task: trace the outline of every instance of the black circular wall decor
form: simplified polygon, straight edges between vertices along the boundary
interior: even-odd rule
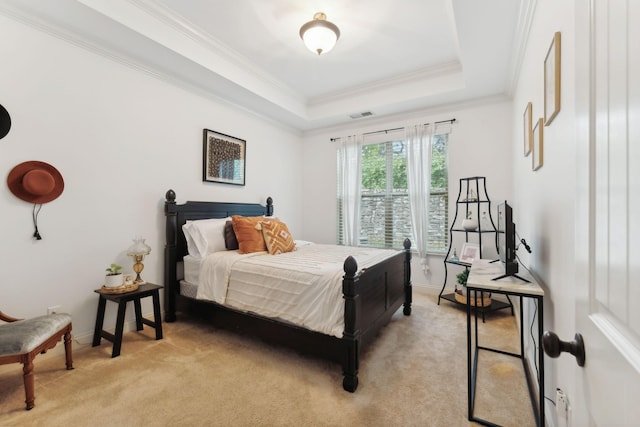
[[[4,138],[9,132],[9,131],[11,127],[11,119],[9,114],[7,110],[0,104],[0,139]]]

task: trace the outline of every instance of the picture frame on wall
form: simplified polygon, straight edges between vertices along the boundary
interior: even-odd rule
[[[546,55],[544,63],[544,120],[545,126],[549,126],[560,110],[561,106],[561,32],[556,32]]]
[[[214,182],[245,186],[246,155],[246,141],[241,139],[207,129],[203,129],[203,181]]]
[[[543,118],[539,118],[536,124],[533,129],[532,144],[532,170],[536,171],[542,167],[544,158],[544,130],[544,122]]]
[[[479,247],[478,243],[465,242],[462,247],[462,249],[459,260],[462,263],[468,264],[472,264],[474,260],[480,258]]]
[[[524,155],[525,157],[529,155],[531,151],[531,147],[533,134],[532,125],[532,103],[528,102],[523,115],[523,121],[524,133],[523,137],[524,147]]]

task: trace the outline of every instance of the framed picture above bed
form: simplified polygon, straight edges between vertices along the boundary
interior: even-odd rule
[[[203,181],[214,182],[238,185],[245,185],[246,155],[246,141],[241,139],[213,131],[208,129],[203,129]]]

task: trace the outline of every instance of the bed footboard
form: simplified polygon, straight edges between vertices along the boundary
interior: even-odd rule
[[[357,261],[351,255],[344,261],[343,295],[345,302],[345,312],[344,316],[345,328],[342,339],[345,349],[343,364],[343,387],[346,391],[355,392],[358,386],[359,357],[361,352],[375,337],[388,322],[401,305],[404,305],[403,314],[408,316],[411,312],[412,295],[411,280],[411,243],[409,239],[405,239],[403,252],[366,270],[358,271]]]

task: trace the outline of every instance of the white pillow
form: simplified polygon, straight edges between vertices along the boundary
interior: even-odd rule
[[[186,241],[189,255],[196,257],[201,258],[199,251],[197,247],[191,234],[190,227],[192,221],[187,221],[182,227],[183,231]]]
[[[214,252],[226,250],[224,236],[224,229],[225,223],[231,218],[216,218],[212,219],[188,221],[183,225],[183,229],[187,242],[188,250],[190,255],[203,258]]]

